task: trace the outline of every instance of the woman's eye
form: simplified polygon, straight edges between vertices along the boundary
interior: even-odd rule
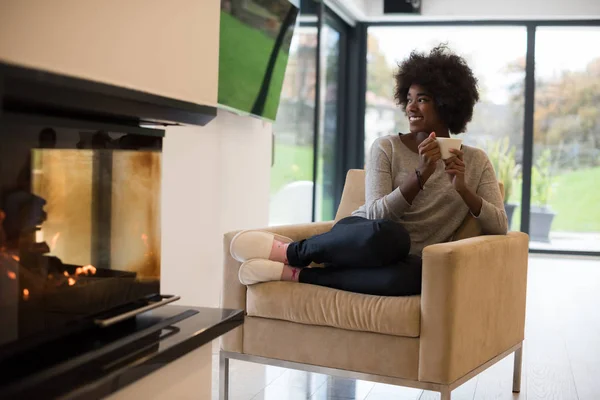
[[[429,100],[425,98],[421,98],[420,97],[419,102],[424,103],[428,101]]]

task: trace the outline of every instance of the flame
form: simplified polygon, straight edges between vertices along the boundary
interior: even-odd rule
[[[30,294],[29,290],[26,288],[24,289],[23,290],[23,297],[24,299],[28,299],[28,298]]]
[[[65,277],[69,277],[69,273],[66,271],[64,271],[63,274]]]
[[[11,271],[8,271],[7,274],[8,278],[13,279],[11,280],[15,280],[16,279],[16,275],[15,272]]]
[[[57,232],[53,237],[50,242],[50,250],[53,252],[56,246],[58,240],[60,236],[60,232]]]
[[[97,269],[97,268],[92,265],[84,265],[86,266],[76,268],[75,275],[79,275],[86,274],[86,275],[90,274],[94,275],[96,273]]]
[[[92,275],[96,274],[97,268],[92,265],[87,265],[83,267],[82,266],[83,272],[87,273],[91,273]]]
[[[20,257],[16,255],[11,255],[12,259],[18,262],[20,262]]]
[[[76,280],[70,277],[69,276],[68,281],[69,286],[71,286],[75,285],[76,281]]]

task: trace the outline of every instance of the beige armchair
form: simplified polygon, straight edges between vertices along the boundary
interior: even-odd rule
[[[239,263],[229,255],[229,244],[236,232],[226,234],[224,240],[224,273],[222,307],[246,310],[247,315],[244,325],[226,335],[221,342],[220,371],[220,399],[228,400],[229,359],[238,359],[302,370],[441,392],[442,400],[451,400],[451,391],[511,353],[515,352],[513,391],[519,392],[524,334],[528,250],[528,235],[513,231],[505,236],[481,236],[476,220],[469,216],[455,235],[454,241],[424,248],[422,291],[421,296],[385,297],[358,294],[317,286],[285,282],[269,282],[246,287],[238,282]],[[336,220],[347,216],[364,202],[364,170],[351,170],[348,174]],[[274,228],[268,230],[299,240],[328,231],[334,225],[332,221]]]

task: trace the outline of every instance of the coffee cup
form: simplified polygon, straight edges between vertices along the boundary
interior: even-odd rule
[[[458,138],[447,138],[437,137],[436,140],[440,148],[442,159],[446,159],[451,158],[454,154],[449,151],[452,149],[461,149],[462,139]]]

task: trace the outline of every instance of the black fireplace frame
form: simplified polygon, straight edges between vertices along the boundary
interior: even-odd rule
[[[216,108],[182,101],[116,86],[3,63],[0,62],[0,121],[21,124],[30,124],[92,129],[153,137],[165,137],[165,127],[175,125],[205,125],[216,117]],[[47,342],[66,335],[71,335],[99,324],[93,320],[98,315],[91,315],[78,325],[55,330],[42,337],[33,337],[12,346],[11,351],[4,354],[0,353],[0,358],[34,347],[40,343]],[[106,318],[124,314],[133,314],[147,308],[165,304],[177,299],[177,296],[162,296],[158,292],[149,297],[104,312]],[[97,239],[107,237],[106,232],[110,230],[110,218],[97,213],[94,217],[93,240],[94,265],[103,266],[111,261],[107,259],[100,259],[101,251],[110,245]],[[110,173],[110,154],[100,154],[94,162],[100,164],[96,175],[102,170]],[[110,211],[110,199],[105,196],[101,199],[96,193],[93,200],[103,203],[94,205],[94,210]],[[100,176],[93,176],[94,187],[102,180]]]
[[[206,125],[218,115],[216,107],[188,102],[108,84],[5,63],[0,63],[0,112],[42,115],[54,117],[65,117],[112,125],[138,127],[145,125]]]

